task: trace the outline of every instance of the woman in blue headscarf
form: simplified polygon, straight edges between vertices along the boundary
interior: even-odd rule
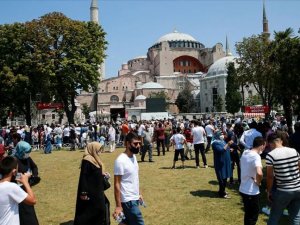
[[[31,151],[31,145],[24,141],[20,141],[16,146],[16,151],[14,156],[17,158],[18,164],[18,173],[31,173],[32,175],[29,180],[29,183],[31,186],[38,183],[41,180],[38,176],[38,170],[37,166],[34,162],[29,155]],[[34,206],[31,206],[24,203],[20,203],[19,205],[19,209],[20,225],[39,225],[38,220],[35,211]]]
[[[51,136],[52,129],[49,127],[46,128],[45,137],[45,146],[44,153],[46,154],[50,154],[52,150],[52,142],[51,144],[52,138],[52,134]]]
[[[224,135],[220,132],[222,131],[218,131],[214,134],[212,142],[212,146],[214,157],[214,166],[219,185],[219,192],[218,190],[219,197],[224,198],[229,198],[229,197],[225,190],[227,182],[227,179],[231,177],[232,176],[231,163],[230,152],[230,148],[229,146],[233,143],[230,140],[227,144],[224,140]]]

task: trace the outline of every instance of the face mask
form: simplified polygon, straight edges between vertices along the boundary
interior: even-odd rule
[[[259,150],[258,154],[261,155],[263,153],[264,149],[264,147],[260,149]]]
[[[23,157],[23,159],[25,159],[29,158],[29,154],[31,153],[25,153]]]
[[[224,135],[221,135],[220,138],[220,140],[224,140]]]
[[[139,147],[134,147],[132,146],[128,149],[134,154],[138,154],[140,149]]]

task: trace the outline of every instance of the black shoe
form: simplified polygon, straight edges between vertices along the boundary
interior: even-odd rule
[[[155,162],[153,160],[149,160],[149,162]]]
[[[189,160],[190,159],[186,156],[185,155],[185,160]]]
[[[141,159],[141,162],[145,162],[144,159]]]

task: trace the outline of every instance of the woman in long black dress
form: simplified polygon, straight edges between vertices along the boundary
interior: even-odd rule
[[[75,214],[74,225],[104,225],[111,224],[107,221],[104,190],[104,166],[102,162],[99,157],[99,153],[101,152],[101,144],[97,142],[92,142],[87,145],[82,161],[77,195],[76,210]]]
[[[37,166],[29,155],[31,151],[31,145],[24,141],[20,141],[16,146],[16,151],[14,156],[17,158],[18,164],[18,172],[21,173],[31,173],[31,176],[29,180],[29,184],[32,186],[39,182],[38,170]],[[24,203],[20,203],[19,205],[19,209],[20,225],[37,225],[39,224],[35,211],[34,206],[28,205]]]

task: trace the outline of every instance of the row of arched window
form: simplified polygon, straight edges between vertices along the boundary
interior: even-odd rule
[[[203,44],[195,42],[183,41],[172,41],[174,42],[169,42],[169,47],[172,48],[197,48],[201,49],[199,48],[204,48]]]

